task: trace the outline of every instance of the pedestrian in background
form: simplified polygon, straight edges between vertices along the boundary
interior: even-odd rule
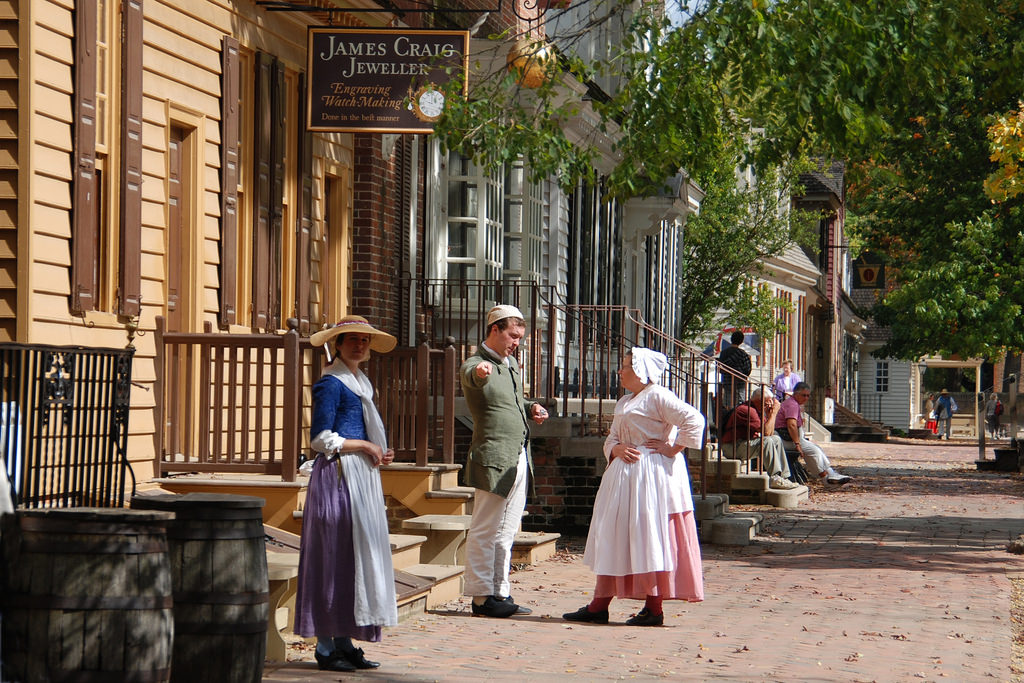
[[[773,390],[777,399],[782,402],[792,393],[796,384],[802,381],[801,376],[797,373],[793,371],[793,362],[788,359],[782,362],[780,373],[773,379]]]
[[[1000,429],[1000,416],[1002,412],[1002,405],[997,393],[992,392],[985,405],[985,415],[987,425],[993,439],[998,438]]]
[[[938,432],[941,438],[950,439],[951,433],[951,421],[952,415],[959,409],[954,398],[950,395],[947,389],[943,388],[940,393],[940,396],[936,403],[936,417],[938,424]]]
[[[721,372],[720,390],[721,396],[719,409],[724,415],[725,411],[733,408],[745,400],[747,379],[752,369],[750,355],[740,346],[744,343],[745,335],[741,330],[735,330],[730,337],[730,345],[720,353],[718,361],[721,365],[735,372]]]

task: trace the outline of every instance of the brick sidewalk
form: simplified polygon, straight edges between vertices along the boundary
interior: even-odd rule
[[[373,679],[398,681],[551,680],[896,681],[1011,681],[1010,572],[1024,572],[1024,557],[1005,552],[1006,543],[1024,532],[1024,480],[1021,476],[975,471],[977,446],[837,443],[826,446],[834,465],[857,480],[842,489],[813,488],[811,498],[796,510],[767,511],[768,530],[750,546],[739,548],[703,547],[706,601],[699,604],[667,603],[665,628],[626,627],[622,623],[640,603],[616,600],[611,606],[613,625],[568,625],[559,616],[588,602],[594,576],[570,553],[513,575],[515,598],[535,609],[533,616],[496,620],[473,618],[464,600],[386,631],[384,643],[366,644],[367,656],[385,663],[377,672],[348,675],[317,671],[310,649],[293,648],[288,665],[268,665],[263,680],[275,682]]]

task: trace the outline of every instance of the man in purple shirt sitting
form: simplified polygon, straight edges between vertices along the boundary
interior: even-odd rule
[[[804,436],[802,428],[803,420],[801,407],[810,399],[810,386],[805,382],[800,381],[794,387],[791,395],[784,400],[777,416],[775,425],[787,453],[792,453],[802,456],[810,474],[824,480],[827,484],[839,486],[851,482],[850,476],[840,474],[833,469],[823,450]]]

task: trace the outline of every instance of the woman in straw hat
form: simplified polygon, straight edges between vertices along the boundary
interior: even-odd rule
[[[699,448],[703,441],[705,420],[698,410],[678,398],[671,390],[658,384],[668,362],[664,354],[645,348],[635,348],[624,357],[619,373],[620,383],[629,392],[618,401],[604,451],[609,463],[603,475],[596,499],[583,560],[597,575],[592,602],[576,611],[562,615],[566,621],[609,623],[608,607],[614,597],[646,600],[643,609],[626,621],[629,626],[660,626],[664,623],[663,600],[703,601],[702,566],[685,457],[677,457],[685,447]]]
[[[366,659],[363,650],[353,646],[352,639],[379,643],[383,626],[397,625],[396,596],[385,506],[378,467],[392,463],[395,454],[387,447],[385,429],[373,401],[373,387],[358,366],[369,358],[370,350],[385,354],[395,348],[396,338],[371,326],[362,316],[346,316],[336,326],[316,332],[310,340],[315,347],[334,340],[335,358],[313,387],[312,448],[318,453],[312,468],[303,518],[296,606],[295,633],[307,637],[317,636],[316,660],[321,670],[342,671],[375,668],[380,664]]]

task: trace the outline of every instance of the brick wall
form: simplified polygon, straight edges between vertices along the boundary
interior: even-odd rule
[[[354,138],[353,225],[353,242],[351,312],[364,317],[394,334],[398,333],[397,325],[398,275],[401,271],[401,254],[404,219],[402,215],[404,183],[401,173],[400,152],[402,145],[400,139],[388,156],[384,159],[383,138],[380,134],[356,134]]]
[[[523,521],[524,531],[550,531],[573,535],[587,535],[594,502],[605,464],[602,448],[604,437],[544,437],[531,439],[531,455],[534,466],[534,494],[527,497],[527,515]],[[456,420],[456,433],[455,462],[465,466],[472,430]],[[460,484],[464,484],[464,479],[460,478]]]
[[[605,466],[605,461],[602,449],[603,437],[547,437],[531,439],[531,453],[534,465],[535,495],[528,499],[527,510],[529,514],[524,520],[524,529],[534,531],[550,531],[574,535],[585,535],[589,527],[595,498]]]
[[[417,516],[414,512],[392,496],[385,494],[385,502],[387,510],[389,533],[400,534],[404,534],[411,533],[402,528],[402,522],[407,519]]]

